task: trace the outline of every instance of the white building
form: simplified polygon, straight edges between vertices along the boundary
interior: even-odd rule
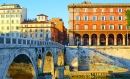
[[[7,36],[11,35],[9,36],[16,37],[20,37],[20,29],[19,28],[22,22],[26,19],[27,19],[27,9],[22,7],[19,6],[21,5],[15,4],[4,4],[0,6],[0,34],[2,35],[6,34]]]

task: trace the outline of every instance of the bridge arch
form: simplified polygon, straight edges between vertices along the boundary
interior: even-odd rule
[[[33,60],[31,56],[30,56],[32,52],[31,52],[26,49],[18,49],[14,52],[11,52],[11,55],[9,56],[11,56],[9,61],[10,62],[6,64],[4,73],[3,74],[3,79],[7,78],[6,77],[6,74],[8,74],[8,70],[9,70],[11,64],[15,59],[16,58],[21,55],[23,55],[27,57],[30,61],[32,64],[32,66],[34,70],[34,75],[33,73],[34,78],[37,78],[37,71],[38,73],[37,68],[35,64],[35,60]],[[34,51],[33,53],[35,53]]]
[[[43,73],[46,74],[51,74],[53,78],[54,76],[54,57],[52,52],[50,51],[46,51],[43,58]]]

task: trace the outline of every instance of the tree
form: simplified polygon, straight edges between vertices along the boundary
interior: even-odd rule
[[[127,18],[126,21],[127,19],[127,46],[128,44],[128,30],[130,27],[130,10],[129,9],[125,11],[125,14]]]
[[[130,10],[129,9],[125,11],[125,14],[127,18],[126,21],[127,19],[127,27],[129,30],[130,26],[129,28],[130,24]]]

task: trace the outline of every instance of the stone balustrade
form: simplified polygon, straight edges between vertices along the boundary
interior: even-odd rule
[[[62,49],[64,48],[64,46],[56,42],[52,41],[38,40],[26,38],[18,38],[6,36],[0,36],[0,48],[6,48],[10,47],[8,48],[13,47],[56,47]]]

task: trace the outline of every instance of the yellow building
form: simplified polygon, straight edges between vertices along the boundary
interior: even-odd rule
[[[29,38],[43,40],[48,40],[46,41],[50,40],[58,42],[58,31],[59,31],[56,27],[55,29],[55,24],[53,22],[49,22],[47,19],[48,16],[47,16],[43,14],[39,14],[38,16],[37,14],[37,19],[33,20],[25,20],[25,21],[21,23],[21,32],[23,37],[25,38]]]
[[[64,44],[66,43],[66,33],[67,31],[64,25],[64,23],[62,19],[58,18],[52,18],[50,21],[55,23],[56,24],[56,28],[59,29],[59,35],[58,40],[59,38],[59,43]]]
[[[0,6],[0,35],[2,35],[6,34],[7,36],[11,35],[9,36],[16,37],[20,37],[20,29],[19,28],[21,23],[26,19],[27,19],[27,9],[22,7],[19,6],[21,5],[15,4],[4,4]]]

